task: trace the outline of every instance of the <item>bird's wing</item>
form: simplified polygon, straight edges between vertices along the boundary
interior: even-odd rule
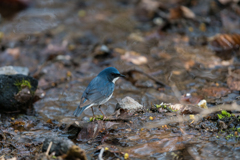
[[[84,92],[82,96],[82,97],[85,101],[84,106],[93,103],[97,103],[101,101],[103,99],[108,97],[113,93],[114,89],[114,84],[105,80],[100,77],[95,77],[89,84],[85,91]]]

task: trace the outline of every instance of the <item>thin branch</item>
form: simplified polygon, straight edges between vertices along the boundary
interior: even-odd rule
[[[205,117],[210,114],[218,111],[225,110],[229,110],[240,111],[240,106],[235,103],[234,103],[230,105],[218,105],[218,106],[207,109],[205,109],[199,114],[194,116],[195,118],[194,122],[195,121],[197,121],[204,117]],[[190,119],[189,116],[183,115],[178,115],[180,116],[172,117],[171,117],[167,119],[158,121],[150,122],[146,123],[146,128],[153,128],[172,123],[176,123],[179,122],[179,123],[187,121]]]
[[[49,154],[49,152],[51,148],[52,144],[52,142],[50,142],[47,150],[46,155],[47,157]]]
[[[133,72],[139,73],[144,75],[150,79],[154,81],[156,81],[154,82],[164,87],[168,87],[168,85],[167,85],[162,82],[158,80],[152,76],[142,71],[135,69],[133,69],[126,72],[127,73],[131,73],[129,72],[135,73]]]
[[[98,156],[98,160],[103,160],[102,155],[103,157],[104,149],[105,151],[104,147],[102,147]]]

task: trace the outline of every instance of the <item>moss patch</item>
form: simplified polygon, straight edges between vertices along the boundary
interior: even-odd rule
[[[225,137],[226,139],[227,140],[235,136],[232,134],[230,134]]]
[[[32,88],[31,84],[28,80],[24,80],[24,78],[22,81],[18,81],[13,84],[18,87],[19,91],[23,89],[21,88],[28,87],[30,90]]]
[[[102,115],[96,115],[95,118],[94,117],[90,117],[90,122],[94,121],[94,118],[96,120],[103,120],[104,116]]]
[[[232,115],[228,112],[226,110],[222,110],[221,113],[222,114],[217,114],[219,119],[224,119],[222,118],[234,116],[235,115]]]
[[[155,107],[158,108],[162,108],[167,110],[171,112],[175,112],[179,110],[175,110],[170,107],[172,106],[168,106],[163,104],[157,105],[156,103]]]

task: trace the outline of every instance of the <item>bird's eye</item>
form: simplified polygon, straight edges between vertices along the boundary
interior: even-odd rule
[[[112,73],[112,76],[117,77],[120,75],[116,73]]]

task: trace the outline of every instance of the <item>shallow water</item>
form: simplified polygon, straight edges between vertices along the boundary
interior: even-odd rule
[[[132,123],[121,122],[107,129],[93,139],[89,143],[72,140],[84,150],[91,159],[98,157],[98,151],[95,147],[108,147],[110,151],[105,154],[109,159],[123,156],[126,151],[132,159],[205,159],[218,158],[233,159],[238,157],[238,141],[233,139],[234,144],[224,138],[216,139],[217,132],[212,132],[203,128],[198,129],[189,127],[191,122],[171,126],[146,129],[150,116],[154,117],[154,121],[159,121],[177,116],[173,114],[158,113],[149,110],[154,104],[167,103],[177,103],[183,102],[196,105],[202,99],[206,99],[209,107],[224,103],[238,102],[239,91],[233,87],[229,87],[231,83],[229,78],[231,75],[229,69],[233,71],[239,68],[237,55],[225,61],[206,45],[191,45],[192,37],[202,35],[212,36],[223,26],[209,23],[206,30],[195,30],[190,33],[192,25],[196,25],[199,23],[190,21],[183,25],[168,24],[172,27],[162,31],[159,26],[153,24],[152,20],[143,22],[139,21],[140,16],[135,13],[139,6],[138,2],[116,1],[82,1],[72,0],[67,2],[56,0],[30,1],[29,7],[19,12],[12,18],[3,19],[0,23],[0,32],[4,32],[4,37],[1,41],[0,66],[11,65],[28,67],[31,75],[38,73],[39,87],[46,92],[45,97],[34,104],[35,115],[12,115],[5,117],[4,113],[0,125],[3,137],[0,137],[2,152],[9,157],[17,156],[24,157],[38,153],[44,138],[50,136],[68,136],[64,124],[70,125],[77,121],[83,120],[87,121],[92,115],[91,109],[85,110],[81,117],[75,118],[72,114],[78,105],[82,94],[89,82],[103,69],[109,66],[115,67],[128,78],[117,80],[113,97],[101,108],[106,115],[113,115],[117,103],[126,96],[130,96],[145,107],[148,111],[131,116]],[[101,52],[102,45],[106,45],[111,52],[105,53]],[[93,107],[96,115],[102,114],[97,107]],[[156,81],[160,81],[170,87],[163,87]],[[18,145],[11,148],[11,140]],[[169,7],[173,7],[172,2],[166,2]],[[15,122],[17,121],[24,122],[24,126]],[[234,84],[238,84],[238,80],[232,80]],[[171,89],[175,85],[177,90]]]

